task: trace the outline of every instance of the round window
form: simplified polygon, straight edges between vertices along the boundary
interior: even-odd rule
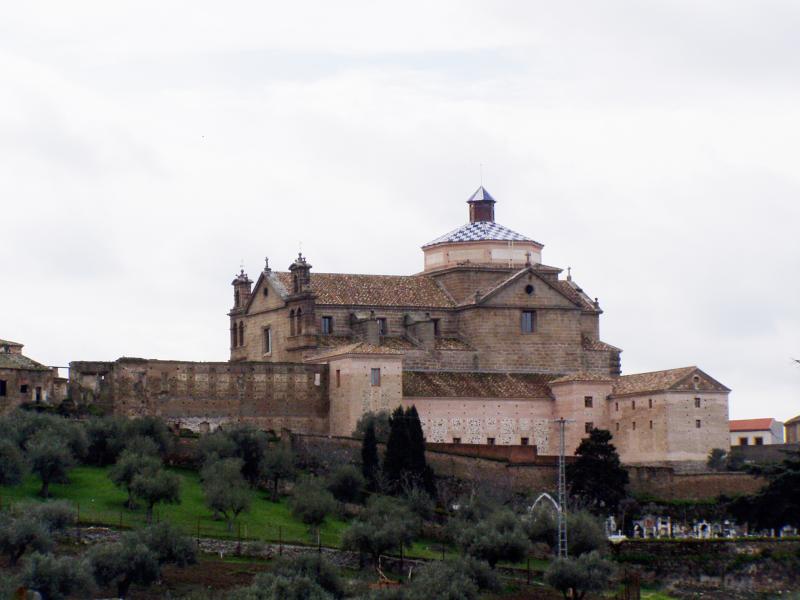
[[[532,295],[534,292],[534,286],[530,284],[529,284],[525,286],[525,293],[529,295]]]

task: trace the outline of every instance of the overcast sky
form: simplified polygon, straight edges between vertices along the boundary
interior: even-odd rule
[[[800,202],[800,5],[793,1],[579,2],[144,2],[6,2],[0,10],[0,335],[26,344],[25,354],[50,365],[131,356],[200,360],[227,360],[231,281],[242,259],[254,279],[268,255],[274,268],[285,269],[301,247],[316,271],[406,274],[422,270],[421,245],[467,221],[466,199],[482,181],[497,200],[497,221],[545,244],[543,262],[572,269],[575,280],[602,303],[601,338],[621,348],[624,373],[697,365],[732,389],[730,416],[787,418],[800,412],[800,327]]]

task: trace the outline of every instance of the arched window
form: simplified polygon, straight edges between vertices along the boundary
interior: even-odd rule
[[[299,307],[297,310],[297,325],[296,327],[297,333],[299,336],[302,332],[302,311]]]
[[[234,349],[237,345],[237,338],[236,325],[235,322],[231,328],[231,345]]]
[[[243,346],[244,344],[244,328],[243,321],[240,321],[239,324],[238,328],[239,346]]]
[[[290,335],[293,336],[295,335],[295,311],[291,310],[289,314],[290,326]]]
[[[239,307],[240,303],[240,294],[239,290],[235,290],[234,295],[235,307]]]

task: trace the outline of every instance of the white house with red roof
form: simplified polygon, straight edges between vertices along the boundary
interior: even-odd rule
[[[784,442],[783,433],[783,423],[778,421],[773,418],[757,418],[753,419],[732,420],[729,422],[730,432],[730,446],[764,445],[781,444]]]

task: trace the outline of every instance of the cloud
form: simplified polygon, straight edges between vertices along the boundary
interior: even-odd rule
[[[497,221],[545,243],[544,262],[574,269],[576,279],[604,307],[603,338],[622,348],[626,373],[695,363],[732,388],[732,416],[790,416],[797,412],[800,369],[788,362],[800,338],[800,319],[796,314],[800,260],[797,155],[800,132],[796,27],[800,12],[791,2],[558,4],[539,2],[225,4],[88,3],[5,7],[0,22],[0,216],[0,275],[20,292],[0,295],[4,337],[22,340],[33,357],[52,364],[131,355],[204,360],[226,358],[230,281],[242,258],[252,274],[268,254],[275,268],[285,268],[301,246],[317,271],[407,273],[422,270],[420,245],[466,221],[465,200],[482,177],[497,200]]]

